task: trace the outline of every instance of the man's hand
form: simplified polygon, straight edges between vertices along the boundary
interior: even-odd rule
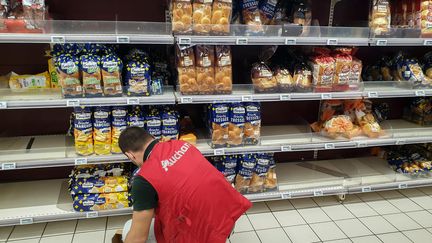
[[[133,212],[131,229],[130,230],[126,237],[125,243],[145,243],[147,240],[149,234],[151,222],[154,214],[154,209],[148,209],[150,210],[136,211]]]

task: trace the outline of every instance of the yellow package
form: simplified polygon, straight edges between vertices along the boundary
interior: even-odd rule
[[[120,107],[113,107],[112,110],[112,140],[111,149],[112,153],[122,153],[122,152],[119,146],[118,142],[121,132],[125,130],[127,127],[127,117],[126,119],[127,113],[127,108],[122,106],[118,106]]]
[[[50,86],[50,76],[48,72],[32,75],[20,75],[13,72],[12,72],[9,79],[9,86],[11,90],[33,89],[36,88],[49,88]]]
[[[111,154],[111,128],[110,109],[107,107],[97,107],[94,112],[94,135],[93,133],[94,141],[94,150],[97,155],[106,155]]]
[[[51,81],[51,88],[58,88],[59,86],[58,76],[55,65],[53,57],[48,60],[48,69]]]
[[[87,156],[85,155],[90,155],[94,153],[93,146],[93,126],[91,120],[91,112],[90,108],[75,107],[74,112],[74,127],[75,149],[77,154]]]

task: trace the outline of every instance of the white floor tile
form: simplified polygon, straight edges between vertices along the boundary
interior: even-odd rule
[[[112,243],[112,239],[116,233],[117,231],[117,229],[107,229],[105,233],[105,243]]]
[[[105,230],[106,226],[107,218],[105,217],[101,217],[103,218],[84,219],[78,220],[78,222],[75,233],[81,233],[85,232],[98,231]]]
[[[400,214],[394,214],[384,215],[383,217],[400,231],[418,229],[422,227],[418,224],[416,222],[406,215],[402,213],[398,213]]]
[[[295,209],[293,205],[291,204],[289,200],[280,200],[276,201],[272,201],[266,202],[267,206],[269,207],[271,211],[280,211],[291,210]]]
[[[419,190],[428,195],[432,195],[432,187],[422,187],[417,189],[419,189]]]
[[[301,226],[284,227],[285,232],[287,233],[290,239],[293,243],[304,243],[315,242],[320,241],[320,240],[313,231],[308,225],[299,225]]]
[[[41,238],[40,243],[71,243],[73,238],[73,234],[68,234],[64,235],[60,235],[45,237]],[[111,243],[111,241],[109,242]]]
[[[349,195],[346,195],[344,202],[344,204],[355,203],[362,202],[362,201],[357,195],[351,194],[347,194]]]
[[[428,210],[432,209],[432,197],[431,197],[427,195],[422,195],[424,196],[417,196],[408,198],[410,199],[421,207]]]
[[[422,210],[422,208],[408,198],[399,198],[397,199],[389,199],[388,201],[396,207],[403,212],[417,211]]]
[[[38,223],[40,224],[23,225],[15,226],[9,238],[9,241],[14,240],[19,240],[35,238],[39,238],[41,237],[46,224],[44,223]]]
[[[384,198],[382,197],[376,192],[371,192],[369,193],[359,193],[358,196],[362,201],[366,202],[371,201],[376,201],[381,200]]]
[[[372,232],[357,219],[345,219],[347,220],[343,220],[335,221],[335,222],[344,233],[349,237],[357,237],[370,235],[374,234]]]
[[[234,229],[234,232],[239,232],[252,231],[254,230],[247,216],[246,215],[242,215],[236,222]]]
[[[295,208],[297,209],[310,208],[315,207],[318,205],[310,198],[300,198],[302,199],[298,199],[290,200],[290,201]]]
[[[40,239],[41,238],[33,238],[31,239],[15,240],[10,240],[6,242],[15,243],[39,243]]]
[[[405,198],[404,195],[403,195],[397,191],[390,190],[392,191],[382,191],[378,192],[379,195],[386,199]]]
[[[105,231],[94,231],[92,232],[78,233],[74,235],[72,243],[103,243],[104,241],[105,235]]]
[[[389,214],[400,213],[400,210],[387,201],[385,200],[380,200],[378,201],[370,201],[366,202],[368,205],[378,213],[382,215]]]
[[[377,235],[383,242],[384,243],[411,243],[411,242],[406,236],[399,232],[397,232],[393,233],[383,234]]]
[[[323,243],[352,243],[352,241],[348,239],[340,239],[338,240],[326,241]]]
[[[422,226],[425,227],[432,227],[432,214],[426,211],[418,211],[416,212],[407,212],[406,214],[411,218]]]
[[[291,242],[286,234],[282,228],[274,228],[276,229],[272,229],[262,230],[256,231],[257,234],[262,243],[287,243]]]
[[[231,243],[260,243],[260,241],[257,235],[254,231],[250,231],[252,232],[247,232],[237,233],[233,234],[229,239]]]
[[[272,228],[280,227],[279,223],[273,215],[272,213],[259,213],[257,214],[252,214],[248,215],[249,220],[250,218],[251,223],[255,230],[267,229]]]
[[[397,191],[409,198],[412,197],[420,196],[424,196],[425,194],[421,191],[415,188],[409,188],[411,189],[407,189],[399,190]]]
[[[333,220],[338,220],[354,218],[356,217],[350,213],[343,205],[335,205],[333,206],[329,206],[321,207],[322,210]]]
[[[331,220],[324,212],[321,208],[318,207],[314,208],[298,209],[299,214],[303,217],[306,222],[310,224],[311,223],[317,223],[331,221]]]
[[[365,203],[363,202],[359,203],[344,204],[344,205],[349,211],[357,217],[365,217],[378,215],[378,213],[377,213]]]
[[[267,206],[265,202],[256,202],[258,203],[253,203],[253,206],[245,213],[249,214],[260,213],[270,212],[270,210]]]
[[[316,202],[315,203],[322,207],[325,206],[341,205],[341,203],[335,198],[337,197],[331,196],[327,196],[323,197],[315,197],[312,199]]]
[[[13,227],[11,226],[9,227],[0,227],[0,242],[2,241],[6,241],[9,237],[13,229]]]
[[[365,236],[363,237],[351,238],[351,239],[353,243],[382,243],[380,239],[377,237],[373,235],[369,236]]]
[[[59,235],[66,234],[74,234],[77,223],[77,220],[69,220],[69,221],[49,222],[46,227],[43,233],[43,237]]]
[[[397,230],[396,228],[386,221],[383,217],[379,216],[375,216],[371,217],[367,217],[358,219],[370,230],[375,234],[381,234],[385,233],[396,232]]]
[[[310,226],[322,241],[328,241],[332,240],[343,239],[347,237],[337,226],[335,223],[331,222],[326,222],[324,223],[310,224]]]
[[[123,229],[125,222],[131,219],[131,215],[124,215],[122,216],[118,216],[108,217],[107,222],[107,229]]]
[[[426,230],[424,229],[417,229],[419,230],[405,231],[402,233],[414,242],[420,242],[418,243],[425,242],[432,242],[432,234]]]
[[[281,225],[284,227],[289,226],[299,225],[306,224],[306,223],[301,216],[297,211],[298,210],[290,210],[288,211],[283,211],[275,212],[273,213],[276,218],[280,224]]]

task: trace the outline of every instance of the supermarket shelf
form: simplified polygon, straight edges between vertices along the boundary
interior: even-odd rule
[[[63,99],[59,89],[38,89],[19,92],[14,92],[8,89],[0,90],[0,109],[18,109],[41,108],[56,108],[82,106],[102,106],[125,105],[148,105],[175,104],[175,99],[173,87],[169,86],[165,86],[163,95],[156,95],[141,97],[129,97],[125,96],[119,97],[105,97],[83,98]]]
[[[199,139],[196,146],[205,156],[251,153],[264,152],[280,152],[347,149],[391,145],[414,144],[419,143],[432,142],[432,129],[425,127],[403,120],[392,120],[382,125],[386,129],[386,134],[380,138],[372,139],[365,137],[361,137],[351,140],[346,140],[342,139],[336,140],[326,138],[319,135],[311,133],[307,124],[280,126],[268,126],[262,127],[262,137],[259,145],[225,148],[211,148],[208,140],[203,139]],[[123,162],[128,162],[127,158],[123,154],[81,157],[75,154],[72,138],[59,135],[53,135],[51,136],[21,137],[7,138],[0,139],[0,170],[7,170],[37,168],[64,166],[71,166],[81,164],[93,164]],[[30,141],[32,145],[28,148]]]

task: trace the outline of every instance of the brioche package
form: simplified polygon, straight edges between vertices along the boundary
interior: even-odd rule
[[[133,96],[150,96],[150,84],[151,80],[150,71],[150,65],[144,61],[138,60],[130,60],[126,65],[125,85],[127,86],[127,94]]]
[[[144,128],[145,124],[145,121],[144,116],[142,110],[140,106],[135,106],[131,107],[127,115],[127,123],[128,127],[137,127]]]
[[[291,92],[295,90],[293,77],[287,67],[275,66],[273,69],[273,73],[275,78],[278,85],[278,88],[280,92]]]
[[[374,35],[378,36],[382,35],[386,35],[389,34],[390,30],[391,18],[391,11],[390,4],[389,0],[373,0],[371,7],[369,22],[369,26],[372,30]]]
[[[421,3],[420,12],[421,18],[420,16],[421,26],[421,36],[424,38],[432,38],[432,0],[422,0]]]
[[[192,5],[191,0],[173,0],[172,3],[171,7],[172,13],[172,31],[177,34],[188,34],[192,33],[192,25],[193,9]]]
[[[74,178],[70,180],[70,186],[71,195],[80,194],[106,193],[121,192],[128,192],[128,176],[109,176],[107,177],[100,177],[78,178]]]
[[[75,97],[82,97],[83,93],[83,88],[80,80],[79,63],[78,58],[72,55],[68,54],[62,54],[55,58],[55,64],[63,96],[66,98]]]
[[[119,57],[114,54],[110,53],[101,57],[101,69],[103,84],[103,92],[105,96],[121,96],[123,91],[122,86],[121,74],[123,67],[122,61]]]
[[[253,64],[251,71],[251,77],[255,92],[262,93],[269,93],[277,92],[278,86],[277,80],[276,79],[273,75],[272,70],[264,62],[261,62]]]
[[[196,76],[195,61],[195,56],[193,48],[187,48],[183,49],[177,48],[176,50],[178,78],[178,82],[180,87],[180,92],[183,94],[198,94],[199,88],[197,82]]]
[[[245,115],[244,136],[244,144],[247,145],[255,145],[259,143],[261,126],[261,119],[260,104],[256,102],[252,102],[250,103],[245,103],[246,114]]]
[[[238,156],[234,155],[227,155],[229,156],[216,157],[219,158],[216,163],[216,167],[224,176],[227,181],[231,184],[233,184],[235,180],[236,174]]]
[[[227,143],[228,137],[228,125],[230,121],[229,114],[229,104],[210,104],[209,107],[209,125],[211,137],[211,147],[216,148],[225,147]]]
[[[94,150],[93,145],[93,131],[92,116],[92,112],[90,108],[86,107],[84,108],[80,107],[76,107],[73,114],[74,118],[74,129],[75,149],[76,153],[80,155],[84,155],[84,156],[93,154]]]
[[[247,25],[248,25],[248,29],[251,33],[255,33],[263,31],[263,22],[262,24],[259,8],[259,0],[241,0],[240,2],[241,6],[243,23]]]
[[[211,33],[215,35],[225,35],[230,33],[230,24],[233,6],[232,5],[232,0],[213,0],[213,4],[211,22]]]
[[[267,154],[261,154],[261,153],[256,155],[256,164],[254,168],[248,192],[251,193],[255,193],[265,191],[264,184],[266,180],[270,164],[270,156]]]
[[[165,141],[174,140],[178,139],[179,133],[179,129],[178,116],[177,112],[169,108],[167,109],[163,109],[161,116],[162,127],[161,128],[161,141]]]
[[[145,116],[145,127],[146,131],[150,133],[155,139],[161,139],[162,135],[162,122],[159,110],[154,108],[155,109],[150,109],[150,110]]]
[[[127,127],[127,107],[118,106],[116,107],[112,107],[111,114],[112,120],[111,125],[112,123],[111,133],[112,137],[111,138],[112,143],[111,144],[111,152],[114,153],[120,153],[122,152],[119,146],[119,139],[121,132],[125,130]]]
[[[301,63],[296,64],[294,68],[293,75],[293,79],[294,87],[296,92],[308,92],[312,91],[312,72],[309,66],[304,62],[299,62]]]
[[[316,48],[315,51],[317,52],[312,56],[310,61],[310,65],[312,68],[313,79],[313,83],[316,92],[331,92],[332,90],[334,74],[335,74],[335,58],[331,57],[328,49]]]
[[[80,56],[80,63],[81,73],[83,83],[84,93],[86,97],[95,97],[102,96],[103,92],[101,84],[102,77],[100,67],[100,57],[96,55],[92,54],[85,54]]]
[[[111,112],[109,107],[96,107],[93,114],[94,120],[93,126],[94,126],[93,132],[94,144],[94,150],[97,155],[106,155],[111,154],[111,140],[112,136],[111,129]]]
[[[243,145],[244,129],[245,124],[246,112],[245,106],[241,103],[232,103],[230,106],[229,113],[228,136],[227,143],[229,147],[232,147],[239,146]]]
[[[267,190],[272,190],[277,189],[278,184],[277,183],[276,168],[276,164],[273,154],[269,154],[269,160],[270,158],[269,164],[269,168],[266,175],[264,183],[264,189]]]
[[[197,45],[195,48],[196,73],[197,75],[196,79],[197,83],[198,91],[199,94],[213,94],[215,91],[215,79],[214,64],[215,58],[214,47],[212,46]]]
[[[235,189],[241,193],[247,193],[249,190],[249,188],[253,174],[256,164],[256,159],[255,155],[251,154],[243,154],[238,156],[239,160],[238,161],[238,172],[236,176],[235,183]]]
[[[260,17],[263,24],[267,25],[271,24],[273,20],[276,13],[276,9],[278,2],[278,0],[262,0],[259,6]]]
[[[209,34],[211,30],[212,7],[212,0],[195,0],[193,3],[193,30],[194,34]]]
[[[73,206],[74,210],[79,212],[94,211],[106,210],[115,209],[126,208],[130,206],[130,194],[127,192],[116,192],[118,193],[86,194],[78,194],[73,197]]]
[[[216,57],[215,64],[215,92],[218,94],[230,94],[232,91],[232,68],[231,61],[232,59],[230,46],[215,46],[215,59]]]

